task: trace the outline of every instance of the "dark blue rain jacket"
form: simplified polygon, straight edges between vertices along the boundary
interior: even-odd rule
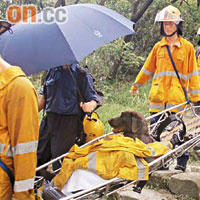
[[[80,113],[79,98],[80,98],[77,89],[77,87],[74,82],[70,73],[69,69],[64,69],[61,67],[57,67],[49,70],[47,74],[47,77],[45,81],[43,91],[40,93],[45,95],[45,111],[48,113],[54,113],[66,115],[75,115]],[[96,91],[94,89],[93,84],[93,80],[92,76],[88,73],[87,74],[86,72],[81,81],[81,86],[84,92],[86,93],[81,95],[83,95],[84,102],[88,102],[92,100],[94,100],[98,102]],[[79,73],[84,73],[80,71],[80,66],[74,64],[74,65],[71,66],[71,71],[73,75],[74,78],[77,79]]]

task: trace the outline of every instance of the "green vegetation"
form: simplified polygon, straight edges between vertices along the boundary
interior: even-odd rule
[[[148,117],[148,95],[150,86],[150,82],[142,88],[139,95],[130,96],[129,92],[131,85],[134,81],[135,77],[139,71],[141,69],[146,58],[155,43],[161,39],[160,32],[160,27],[159,23],[154,24],[156,13],[167,5],[171,4],[180,9],[184,20],[183,27],[183,36],[187,39],[192,42],[194,46],[197,46],[198,36],[196,35],[197,31],[200,26],[200,16],[199,7],[197,7],[197,0],[193,0],[183,1],[179,0],[175,1],[169,0],[153,0],[147,7],[147,9],[144,9],[146,2],[151,2],[146,0],[69,0],[65,1],[66,5],[70,5],[75,3],[91,3],[103,5],[116,11],[130,19],[134,19],[136,23],[134,29],[137,32],[128,41],[123,37],[98,49],[93,53],[86,57],[81,64],[89,66],[90,71],[95,78],[97,88],[103,91],[105,95],[105,102],[103,106],[97,110],[105,126],[105,133],[109,132],[110,128],[107,122],[108,119],[119,115],[122,111],[130,109],[139,111]],[[12,3],[19,4],[31,3],[37,5],[39,13],[43,8],[50,7],[54,7],[58,0],[12,0]],[[38,92],[44,72],[42,72],[33,76],[29,77],[36,87]],[[6,15],[6,9],[9,5],[8,1],[0,1],[0,14],[2,20]],[[138,18],[138,15],[143,9],[146,10]]]
[[[147,56],[155,43],[161,39],[159,30],[160,28],[159,24],[154,24],[155,14],[164,7],[170,4],[170,0],[154,0],[137,22],[134,28],[136,33],[127,44],[123,37],[98,49],[93,53],[86,57],[81,64],[89,66],[90,71],[96,80],[96,88],[102,90],[105,96],[105,101],[103,106],[97,110],[98,113],[105,126],[105,133],[111,132],[111,130],[107,122],[107,120],[113,117],[119,116],[122,111],[132,109],[140,112],[146,116],[148,116],[148,95],[150,87],[150,82],[141,89],[139,95],[130,96],[129,92],[131,85],[134,81],[136,75],[142,67]],[[197,30],[200,26],[200,14],[199,9],[196,5],[196,0],[191,0],[186,3],[185,2],[180,5],[180,1],[176,1],[173,5],[180,9],[184,20],[184,27],[183,31],[184,37],[191,41],[196,47],[198,39],[196,35]],[[110,0],[105,2],[105,6],[117,11],[130,19],[132,15],[132,10],[138,1],[137,11],[135,15],[141,10],[145,1],[127,0]],[[43,72],[39,74],[30,77],[39,92],[40,83],[43,76]],[[44,7],[50,6],[54,6],[56,1],[50,0],[43,1]],[[98,3],[101,1],[89,0],[81,0],[77,3]],[[7,5],[4,2],[1,6],[2,14]],[[69,5],[74,3],[74,1],[70,0],[65,3]]]
[[[149,91],[150,83],[145,86],[141,88],[138,95],[131,96],[129,92],[131,86],[131,82],[117,82],[112,83],[105,82],[101,82],[101,89],[104,93],[105,97],[105,100],[104,105],[97,110],[98,113],[105,126],[105,133],[107,133],[111,131],[109,124],[107,122],[108,119],[119,116],[123,111],[128,110],[135,110],[140,112],[146,116],[148,116],[148,108],[149,100],[148,95]]]
[[[97,112],[105,126],[105,133],[107,133],[111,132],[111,128],[107,122],[110,118],[119,116],[123,111],[128,110],[135,110],[140,112],[146,116],[148,116],[148,108],[149,100],[148,95],[151,83],[150,82],[144,86],[144,87],[139,90],[139,95],[137,95],[131,96],[129,92],[132,83],[127,81],[120,82],[116,81],[111,82],[109,81],[102,81],[98,83],[97,88],[101,90],[104,94],[105,95],[104,99],[104,103],[102,107],[98,108]],[[34,79],[34,77],[30,77],[39,95],[40,86],[40,82],[42,82],[38,79]],[[40,113],[40,120],[42,117],[42,110]]]

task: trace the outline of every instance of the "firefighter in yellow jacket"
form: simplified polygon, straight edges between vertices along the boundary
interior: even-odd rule
[[[142,86],[153,76],[152,84],[151,89],[149,94],[150,102],[149,110],[151,115],[185,102],[187,97],[184,94],[182,86],[190,95],[189,97],[191,102],[196,102],[200,100],[200,82],[199,82],[197,65],[195,55],[195,51],[193,45],[188,41],[182,37],[182,26],[183,20],[180,11],[176,8],[170,5],[169,5],[156,14],[155,22],[160,22],[161,27],[159,32],[164,36],[161,41],[160,41],[155,44],[141,70],[137,76],[135,81],[131,89],[131,94],[138,93],[138,88]],[[190,155],[185,155],[185,159],[176,163],[178,164],[176,168],[185,171],[187,161]],[[168,53],[167,46],[168,46],[180,77],[180,82],[177,76],[174,69]],[[160,116],[156,116],[158,117],[153,118],[151,122],[152,124],[159,120]],[[183,107],[171,110],[173,112],[177,112],[184,109],[184,105]]]
[[[34,179],[36,167],[36,155],[38,136],[38,108],[37,95],[32,85],[20,67],[12,66],[0,57],[0,199],[5,200],[9,200],[13,199],[18,200],[34,200]],[[9,25],[4,21],[0,21],[0,34],[10,28]]]

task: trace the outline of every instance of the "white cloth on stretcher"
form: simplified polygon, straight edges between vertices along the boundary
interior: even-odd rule
[[[68,193],[77,191],[81,190],[90,189],[94,187],[95,185],[102,184],[109,180],[106,180],[102,178],[94,172],[87,170],[82,169],[79,169],[75,170],[67,182],[64,186],[62,190],[63,193],[66,194]]]

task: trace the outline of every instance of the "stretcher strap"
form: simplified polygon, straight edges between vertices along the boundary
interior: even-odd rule
[[[8,175],[10,179],[12,186],[13,188],[14,184],[15,179],[13,174],[7,166],[2,162],[2,161],[0,157],[0,166]]]

